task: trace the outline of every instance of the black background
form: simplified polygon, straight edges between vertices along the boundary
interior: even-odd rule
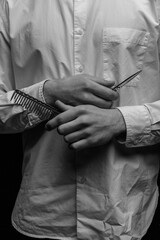
[[[21,140],[21,134],[10,134],[8,135],[0,135],[1,157],[0,158],[1,159],[0,164],[1,164],[0,171],[1,196],[1,223],[0,227],[1,231],[1,236],[5,236],[5,239],[12,237],[17,239],[17,235],[11,224],[11,215],[12,211],[20,184],[21,180],[22,149]],[[160,203],[159,203],[152,223],[146,235],[142,240],[160,240]],[[160,186],[160,176],[157,184]],[[24,239],[21,236],[20,239]]]

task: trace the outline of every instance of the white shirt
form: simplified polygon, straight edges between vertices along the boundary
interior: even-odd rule
[[[69,240],[100,240],[117,239],[124,240],[141,239],[149,228],[157,205],[158,197],[157,179],[160,155],[159,147],[160,137],[160,84],[159,61],[159,32],[160,0],[122,0],[44,0],[0,0],[0,133],[10,133],[23,132],[23,144],[24,152],[22,181],[13,212],[12,217],[12,223],[17,230],[26,235],[41,238],[45,237]],[[43,85],[46,79],[58,79],[68,76],[84,73],[103,78],[107,80],[112,79],[117,83],[141,69],[142,73],[120,90],[120,98],[116,105],[122,113],[126,122],[127,132],[126,142],[120,143],[114,139],[106,145],[90,150],[85,150],[77,153],[69,149],[62,137],[58,135],[56,130],[48,132],[44,129],[44,125],[38,117],[10,100],[14,89],[22,89],[27,93],[43,102]]]

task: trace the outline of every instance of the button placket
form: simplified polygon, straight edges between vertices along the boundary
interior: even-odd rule
[[[74,0],[74,28],[73,32],[74,36],[74,75],[81,74],[84,72],[84,68],[81,57],[81,46],[83,35],[85,34],[86,16],[86,0]],[[77,174],[76,195],[76,199],[77,219],[77,235],[78,237],[81,231],[81,230],[79,226],[79,218],[80,218],[79,214],[81,210],[79,209],[83,208],[83,204],[81,200],[81,188],[82,190],[85,185],[86,181],[86,179],[78,168],[77,166]]]
[[[81,28],[76,28],[75,31],[75,35],[82,36],[83,34],[83,29]]]
[[[77,179],[78,183],[81,184],[85,184],[86,180],[87,179],[83,176],[78,176]]]
[[[84,70],[84,67],[82,63],[81,56],[81,43],[84,32],[86,19],[85,14],[85,0],[80,0],[82,1],[75,0],[74,3],[74,39],[74,71],[75,75],[80,74],[82,74]]]

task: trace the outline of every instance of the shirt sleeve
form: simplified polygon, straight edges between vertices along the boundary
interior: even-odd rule
[[[126,147],[139,147],[152,145],[156,144],[160,142],[160,101],[155,102],[150,104],[146,104],[142,106],[134,106],[118,107],[118,108],[121,112],[124,118],[126,125],[126,139],[125,143]]]
[[[9,33],[8,14],[8,9],[6,1],[2,0],[0,3],[0,53],[0,109],[0,133],[12,133],[21,132],[28,128],[30,128],[38,124],[42,121],[39,116],[31,112],[27,111],[27,109],[17,104],[10,100],[13,93],[13,91],[16,87],[13,68],[12,63],[10,43]],[[23,89],[23,91],[40,100],[43,101],[42,96],[42,92],[44,81],[33,85],[29,87]]]
[[[118,108],[121,112],[124,118],[126,125],[126,140],[127,141],[123,142],[126,146],[127,147],[137,147],[153,145],[159,143],[160,143],[160,100],[152,103],[147,103],[141,106],[130,106],[118,107]],[[159,19],[159,23],[160,21],[160,1],[158,0],[157,3],[158,3],[157,8],[157,15]],[[160,58],[160,36],[158,40],[159,60]],[[159,34],[160,32],[160,23],[159,25]]]

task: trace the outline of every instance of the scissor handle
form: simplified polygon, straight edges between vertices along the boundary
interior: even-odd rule
[[[130,76],[126,79],[117,85],[112,88],[112,90],[117,90],[125,85],[137,76],[142,70],[140,70]]]

